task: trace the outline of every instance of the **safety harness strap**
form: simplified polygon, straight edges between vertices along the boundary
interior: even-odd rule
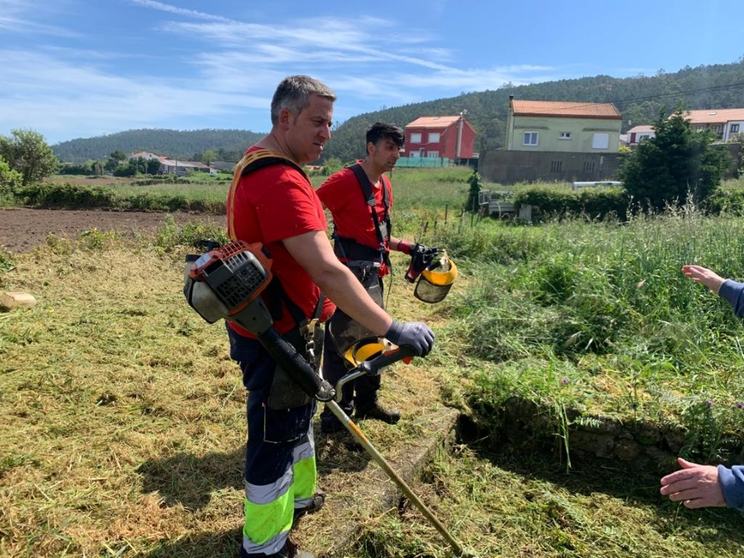
[[[377,210],[377,204],[372,184],[360,163],[355,163],[349,167],[354,173],[365,200],[370,209],[379,246],[375,248],[362,244],[351,238],[338,236],[334,223],[333,237],[335,242],[334,249],[336,255],[347,260],[355,260],[384,262],[390,267],[389,257],[387,248],[391,233],[392,226],[389,215],[390,199],[389,186],[384,175],[381,175],[384,211],[382,223],[380,221]]]
[[[287,294],[278,277],[275,274],[266,290],[266,300],[272,319],[277,320],[281,319],[283,312],[282,304],[287,307],[296,324],[308,344],[312,343],[312,334],[316,324],[321,315],[325,299],[325,295],[321,292],[312,317],[308,319],[300,308]],[[234,200],[241,179],[252,172],[271,165],[280,164],[288,165],[301,173],[308,183],[312,185],[309,177],[302,167],[278,152],[265,149],[248,152],[236,165],[228,196],[228,207],[233,208]],[[230,211],[228,215],[228,234],[232,240],[237,240],[234,225],[234,211]],[[269,257],[268,251],[264,248],[264,252]],[[307,347],[311,351],[313,347]]]

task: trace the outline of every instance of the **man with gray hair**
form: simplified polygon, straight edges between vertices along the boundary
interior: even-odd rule
[[[326,233],[326,222],[322,205],[301,165],[317,160],[330,137],[335,93],[321,82],[304,75],[286,77],[277,88],[271,104],[271,133],[249,148],[235,170],[226,205],[229,238],[262,245],[272,259],[273,282],[261,295],[274,320],[274,327],[312,364],[317,364],[317,324],[329,319],[337,306],[371,331],[397,345],[410,345],[419,356],[426,356],[434,344],[434,333],[423,323],[398,323],[373,301],[348,268],[337,259]],[[247,398],[248,435],[244,473],[245,489],[245,514],[241,550],[241,558],[312,558],[312,554],[298,549],[287,537],[297,515],[318,510],[323,504],[323,493],[318,491],[312,422],[317,405],[279,366],[256,338],[233,322],[229,322],[230,355],[241,367]]]

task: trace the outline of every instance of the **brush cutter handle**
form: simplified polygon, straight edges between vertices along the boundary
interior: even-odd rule
[[[413,346],[405,345],[400,347],[386,351],[374,358],[361,362],[357,368],[364,370],[366,374],[373,375],[377,375],[382,368],[393,364],[403,359],[408,364],[414,356],[418,356]]]
[[[406,345],[391,350],[385,351],[378,356],[361,362],[354,368],[345,375],[337,382],[335,395],[336,399],[340,401],[342,397],[342,389],[344,385],[362,376],[369,375],[373,376],[379,375],[381,369],[402,360],[407,364],[411,362],[412,358],[417,355],[414,348]]]

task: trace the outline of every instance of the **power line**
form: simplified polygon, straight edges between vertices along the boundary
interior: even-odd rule
[[[644,97],[640,97],[616,101],[610,101],[614,104],[618,104],[639,101],[651,100],[660,98],[680,96],[685,96],[697,93],[709,91],[723,90],[736,87],[744,87],[744,82],[731,84],[711,86],[703,88],[691,90],[666,93]]]

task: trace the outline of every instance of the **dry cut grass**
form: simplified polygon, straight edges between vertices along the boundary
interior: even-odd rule
[[[0,315],[0,556],[235,556],[242,519],[242,473],[245,431],[244,391],[237,366],[230,359],[223,324],[208,325],[184,302],[181,258],[144,245],[124,245],[111,238],[100,250],[73,249],[65,242],[14,257],[15,269],[3,275],[1,289],[31,292],[39,302],[34,308]],[[431,372],[416,363],[391,373],[385,380],[384,396],[390,405],[405,406],[407,417],[400,429],[371,424],[364,429],[386,455],[421,433],[414,424],[423,412],[437,408],[438,387]],[[369,461],[329,440],[319,440],[321,483],[334,497],[355,500],[349,474],[369,466]],[[396,286],[397,296],[410,295]]]
[[[242,519],[242,469],[244,441],[244,393],[237,367],[229,358],[222,324],[206,325],[182,299],[182,258],[144,244],[126,245],[112,236],[93,250],[57,242],[36,252],[14,257],[15,270],[0,273],[0,289],[30,291],[39,301],[35,308],[0,314],[0,556],[155,556],[236,557]],[[414,488],[456,537],[483,557],[583,557],[742,556],[744,546],[738,513],[728,510],[689,512],[658,497],[658,480],[624,476],[623,471],[605,467],[566,474],[554,455],[486,451],[476,441],[436,460],[422,483]],[[320,553],[333,533],[335,522],[352,521],[359,529],[357,541],[345,556],[349,558],[417,557],[444,558],[452,555],[439,535],[411,505],[403,502],[380,513],[369,513],[374,503],[363,499],[358,473],[368,471],[363,481],[378,489],[389,482],[365,456],[349,451],[333,439],[318,437],[320,483],[329,493],[329,508],[343,513],[309,517],[299,536],[307,549]],[[366,421],[362,428],[384,455],[406,460],[406,450],[420,442],[427,422],[447,401],[456,401],[478,368],[489,364],[463,358],[460,340],[448,336],[448,321],[438,308],[414,303],[400,267],[392,288],[391,307],[399,319],[427,319],[439,334],[436,352],[406,367],[398,366],[384,378],[382,398],[406,412],[397,428]],[[470,278],[465,268],[456,288],[467,290]]]

